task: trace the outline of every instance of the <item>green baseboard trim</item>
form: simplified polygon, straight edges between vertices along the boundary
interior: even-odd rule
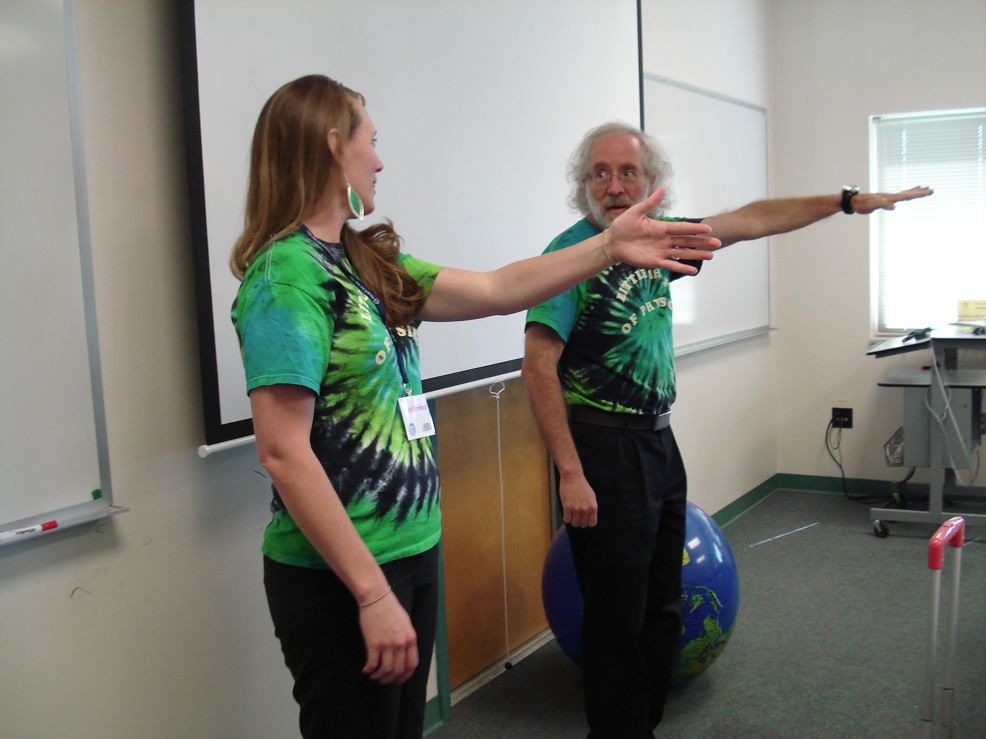
[[[440,695],[433,698],[426,703],[426,708],[424,724],[424,734],[425,736],[444,725],[449,718],[449,714],[444,711],[444,705],[447,701]]]
[[[811,492],[843,494],[843,479],[834,477],[777,473],[755,488],[712,515],[713,520],[721,527],[734,520],[753,507],[777,490],[794,490]],[[845,491],[854,496],[889,496],[894,492],[895,483],[884,480],[877,480],[858,478],[847,478],[845,482]]]
[[[777,486],[772,484],[771,478],[718,511],[712,515],[713,520],[721,527],[723,527],[757,505],[776,490]]]
[[[438,619],[436,627],[436,635],[435,652],[437,684],[437,695],[427,702],[424,723],[424,736],[445,724],[451,716],[451,691],[449,677],[449,664],[444,576],[444,556],[443,543],[439,542],[439,571],[438,576],[440,585],[439,592],[439,600]]]
[[[811,492],[824,492],[843,493],[843,483],[842,478],[825,476],[816,476],[779,473],[773,476],[768,482],[774,485],[774,489],[790,489]],[[857,478],[846,478],[845,483],[846,492],[854,496],[870,496],[891,495],[894,490],[896,483],[892,481]]]

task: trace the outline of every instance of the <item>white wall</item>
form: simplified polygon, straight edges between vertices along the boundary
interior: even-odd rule
[[[677,363],[678,397],[673,410],[673,426],[688,469],[690,499],[712,514],[771,477],[777,470],[777,450],[774,425],[779,404],[773,335],[766,335],[680,358]],[[767,17],[761,0],[642,0],[644,71],[769,108],[767,53],[766,49]],[[706,268],[714,269],[714,260]],[[690,216],[712,215],[686,213]]]
[[[777,0],[769,3],[770,137],[772,192],[774,196],[836,191],[844,184],[868,185],[868,115],[877,114],[986,105],[986,2],[969,0],[930,3],[919,0]],[[868,229],[865,217],[838,215],[809,229],[772,239],[775,312],[779,396],[776,430],[779,472],[835,476],[837,470],[823,449],[824,431],[835,397],[850,397],[854,408],[854,428],[842,435],[847,476],[891,480],[902,478],[902,471],[884,464],[881,445],[901,423],[900,391],[876,387],[879,377],[896,364],[916,366],[927,362],[927,356],[916,354],[880,359],[864,356],[870,339]],[[928,245],[927,279],[946,280],[950,270],[962,268],[948,257],[949,233],[943,223],[942,242]],[[919,209],[920,202],[898,206]]]
[[[296,711],[263,596],[259,542],[267,518],[269,493],[251,447],[201,461],[195,451],[202,438],[184,168],[174,3],[151,0],[84,0],[78,3],[79,41],[97,312],[115,502],[132,509],[113,519],[5,549],[0,559],[0,733],[8,737],[271,737],[296,735]]]

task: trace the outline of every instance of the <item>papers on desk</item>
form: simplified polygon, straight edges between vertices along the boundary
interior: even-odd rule
[[[981,319],[975,320],[958,321],[950,325],[960,329],[965,328],[974,336],[981,336],[986,335],[986,319]]]
[[[930,344],[948,342],[955,348],[966,341],[986,341],[986,319],[953,323],[941,328],[925,328],[915,330],[903,336],[894,337],[874,344],[867,352],[868,355],[880,357],[912,351],[926,347]]]

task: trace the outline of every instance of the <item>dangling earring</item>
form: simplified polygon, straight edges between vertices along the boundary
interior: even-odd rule
[[[358,193],[353,188],[346,179],[347,191],[347,198],[350,210],[354,217],[361,221],[364,220],[364,205]]]

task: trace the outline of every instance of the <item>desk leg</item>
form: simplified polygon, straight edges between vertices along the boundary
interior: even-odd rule
[[[929,499],[928,510],[929,514],[942,514],[944,506],[944,489],[946,476],[947,456],[945,446],[947,442],[940,421],[946,407],[946,400],[943,389],[940,384],[933,379],[929,391],[929,412],[928,422],[930,426],[929,475]]]

